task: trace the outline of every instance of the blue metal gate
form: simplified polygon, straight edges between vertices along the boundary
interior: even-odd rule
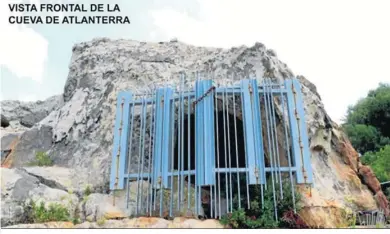
[[[294,184],[313,184],[310,155],[300,84],[296,79],[289,79],[280,84],[276,84],[265,78],[261,83],[255,79],[240,80],[239,85],[228,87],[216,87],[212,80],[196,80],[194,90],[184,90],[184,81],[179,88],[164,87],[147,94],[133,94],[130,90],[118,94],[110,186],[111,190],[126,190],[128,207],[130,197],[135,197],[135,212],[130,215],[163,216],[205,216],[207,208],[207,216],[216,218],[245,205],[250,206],[250,187],[254,185],[260,186],[262,202],[266,190],[271,190],[274,198],[275,218],[277,218],[275,195],[283,197],[284,180],[290,184],[294,196]],[[136,192],[129,189],[129,183],[136,183]]]

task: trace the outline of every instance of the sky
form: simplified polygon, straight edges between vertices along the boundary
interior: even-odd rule
[[[124,38],[145,41],[167,41],[174,37],[183,42],[199,46],[228,47],[244,45],[251,46],[256,42],[260,42],[277,53],[279,59],[286,63],[295,75],[302,75],[315,84],[328,113],[333,120],[340,123],[345,115],[347,107],[366,95],[369,90],[376,88],[380,81],[390,83],[390,0],[325,0],[321,1],[305,0],[166,0],[84,0],[0,0],[0,56],[1,100],[15,99],[26,101],[42,100],[53,95],[62,93],[67,78],[72,46],[76,43],[90,40],[96,37],[108,37],[114,39]],[[7,22],[10,15],[34,15],[34,13],[10,13],[7,3],[75,3],[92,4],[103,3],[118,4],[121,12],[116,14],[129,16],[131,25],[12,25]]]

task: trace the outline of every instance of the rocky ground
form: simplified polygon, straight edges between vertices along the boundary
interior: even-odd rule
[[[85,228],[209,228],[225,228],[216,220],[211,219],[202,221],[201,220],[181,218],[176,218],[172,220],[168,220],[160,218],[140,218],[127,219],[115,220],[107,220],[96,222],[85,222],[81,224],[74,225],[73,223],[69,222],[53,222],[38,224],[22,224],[6,227],[9,228],[76,228],[80,229]]]
[[[179,73],[186,72],[188,78],[185,82],[186,87],[192,87],[195,73],[201,70],[206,77],[214,79],[217,86],[235,83],[245,77],[270,77],[275,83],[294,76],[291,70],[277,58],[276,54],[259,42],[250,47],[242,46],[228,49],[197,47],[176,41],[156,43],[149,43],[130,40],[110,40],[105,37],[74,45],[69,69],[69,73],[63,94],[40,102],[24,103],[16,101],[1,101],[1,151],[8,157],[2,162],[1,195],[2,226],[23,223],[23,203],[30,198],[64,204],[71,211],[92,226],[103,217],[108,220],[128,217],[134,206],[127,209],[124,205],[124,195],[119,196],[117,206],[113,207],[111,201],[112,195],[108,189],[117,94],[122,90],[131,90],[136,93],[144,92],[163,85],[177,86],[179,82]],[[297,76],[302,85],[303,98],[311,152],[311,159],[314,176],[314,183],[310,197],[306,188],[300,188],[300,192],[304,195],[303,208],[300,215],[311,227],[336,227],[345,223],[344,210],[382,209],[389,214],[388,203],[380,188],[379,183],[371,169],[361,164],[358,155],[337,125],[330,119],[325,110],[315,86],[302,76]],[[53,167],[33,167],[29,166],[38,151],[46,152],[54,163]],[[85,200],[83,194],[87,186],[91,187],[92,194]],[[114,223],[122,224],[135,221],[125,219],[121,221],[108,221],[107,225]],[[161,225],[169,225],[168,221],[152,219]],[[277,115],[281,115],[283,110],[276,101]],[[135,169],[137,164],[133,163]]]

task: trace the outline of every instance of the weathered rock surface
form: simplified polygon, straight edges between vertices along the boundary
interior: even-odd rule
[[[12,143],[22,134],[18,132],[13,132],[15,133],[3,134],[5,135],[1,137],[1,149],[2,151],[11,150],[12,148]]]
[[[22,134],[12,156],[15,166],[23,166],[33,159],[36,151],[46,151],[58,166],[72,168],[71,177],[92,178],[87,183],[92,185],[93,189],[106,187],[109,179],[117,94],[122,90],[131,90],[136,93],[166,84],[175,86],[179,84],[179,73],[184,71],[188,74],[193,74],[198,71],[204,71],[208,77],[215,79],[216,86],[222,84],[227,85],[249,76],[260,79],[265,76],[272,78],[276,83],[292,77],[293,73],[285,64],[278,60],[275,54],[259,42],[250,48],[244,46],[228,49],[197,47],[184,44],[180,42],[149,43],[127,40],[111,40],[102,38],[74,45],[68,78],[63,93],[64,104],[50,113],[47,117]],[[342,215],[344,209],[375,209],[386,204],[375,186],[371,176],[362,183],[358,176],[360,167],[354,150],[340,145],[348,146],[348,142],[338,128],[327,115],[315,86],[301,75],[297,77],[301,81],[309,140],[312,153],[311,159],[314,175],[314,185],[310,194],[306,188],[301,188],[304,198],[304,208],[300,215],[312,227],[334,227],[346,219]],[[138,154],[133,152],[131,172],[138,168]],[[26,115],[21,108],[16,111],[18,118]],[[186,87],[192,87],[194,81],[190,79],[185,81]],[[278,116],[283,113],[280,104],[276,102]],[[376,202],[371,190],[378,194],[380,202]],[[16,118],[5,114],[11,120]],[[94,195],[97,200],[101,195]],[[96,212],[90,207],[91,213]]]
[[[35,166],[31,167],[24,167],[23,169],[31,175],[45,181],[45,184],[50,184],[54,187],[56,187],[69,192],[76,194],[80,197],[84,195],[85,190],[90,187],[91,192],[108,193],[108,190],[99,189],[97,188],[93,189],[88,182],[93,180],[93,178],[89,178],[84,174],[80,174],[79,176],[75,176],[76,172],[75,173],[73,169],[55,166],[49,167],[42,167]]]
[[[70,214],[74,214],[76,208],[78,204],[78,199],[76,195],[67,192],[55,186],[55,184],[46,184],[38,178],[31,175],[22,169],[15,169],[1,168],[1,226],[5,226],[17,223],[22,223],[26,221],[26,213],[24,210],[26,204],[31,200],[39,204],[44,201],[46,207],[53,203],[62,205],[69,210]]]
[[[8,122],[8,125],[15,126],[19,124],[29,128],[43,119],[51,112],[62,105],[63,101],[62,95],[57,95],[49,98],[43,101],[29,102],[25,102],[10,100],[5,100],[0,102],[2,116],[1,117],[1,127],[6,127],[8,126],[3,126],[3,120]]]
[[[73,228],[74,226],[75,225],[71,222],[46,222],[48,223],[43,223],[25,224],[21,224],[4,227],[6,228],[10,228],[25,229],[29,228],[34,229],[53,228],[62,228],[60,229],[69,228]]]
[[[14,146],[18,140],[21,133],[19,132],[3,132],[3,128],[1,131],[2,131],[0,139],[1,139],[1,149],[0,147],[1,153],[1,159],[0,161],[3,166],[3,163],[11,152],[12,152]]]
[[[10,124],[8,118],[6,118],[2,113],[0,117],[1,123],[1,127],[4,128],[8,127]]]
[[[84,222],[78,225],[74,225],[69,222],[53,222],[34,224],[22,224],[5,227],[8,228],[77,228],[79,229],[84,228],[88,229],[103,228],[204,228],[208,229],[213,228],[224,228],[217,220],[205,220],[203,221],[194,219],[176,218],[174,220],[170,221],[160,218],[151,218],[142,217],[138,218],[117,220],[106,220],[102,219],[97,222]]]
[[[115,193],[107,194],[94,193],[85,198],[84,202],[82,203],[82,207],[84,219],[88,221],[95,221],[103,219],[113,219],[124,218],[135,215],[137,207],[136,200],[138,194],[138,206],[140,211],[141,203],[146,208],[148,190],[149,188],[149,183],[145,182],[135,183],[137,182],[130,182],[129,185],[129,204],[127,208],[126,203],[126,191],[116,191]],[[138,184],[140,188],[140,191],[137,195],[137,190]]]
[[[18,155],[12,157],[13,164],[14,166],[27,165],[26,161],[27,162],[32,162],[35,158],[37,152],[45,152],[51,149],[52,143],[52,127],[45,125],[38,126],[40,127],[30,129],[30,130],[26,131],[20,136],[19,141],[15,146],[12,152],[12,155]]]

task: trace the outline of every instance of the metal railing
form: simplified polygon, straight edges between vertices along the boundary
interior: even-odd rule
[[[243,207],[250,208],[254,185],[260,187],[260,198],[263,202],[265,194],[273,194],[275,220],[279,218],[277,214],[277,199],[283,199],[286,189],[282,186],[288,186],[294,201],[295,184],[306,184],[310,191],[313,180],[301,88],[298,80],[290,79],[278,84],[266,78],[260,82],[255,79],[240,80],[236,86],[225,86],[215,83],[211,80],[197,79],[191,91],[182,78],[180,86],[159,88],[152,92],[141,94],[134,94],[130,91],[119,92],[116,114],[110,188],[112,190],[126,190],[126,206],[131,208],[128,215],[169,216],[206,216],[216,218]]]

